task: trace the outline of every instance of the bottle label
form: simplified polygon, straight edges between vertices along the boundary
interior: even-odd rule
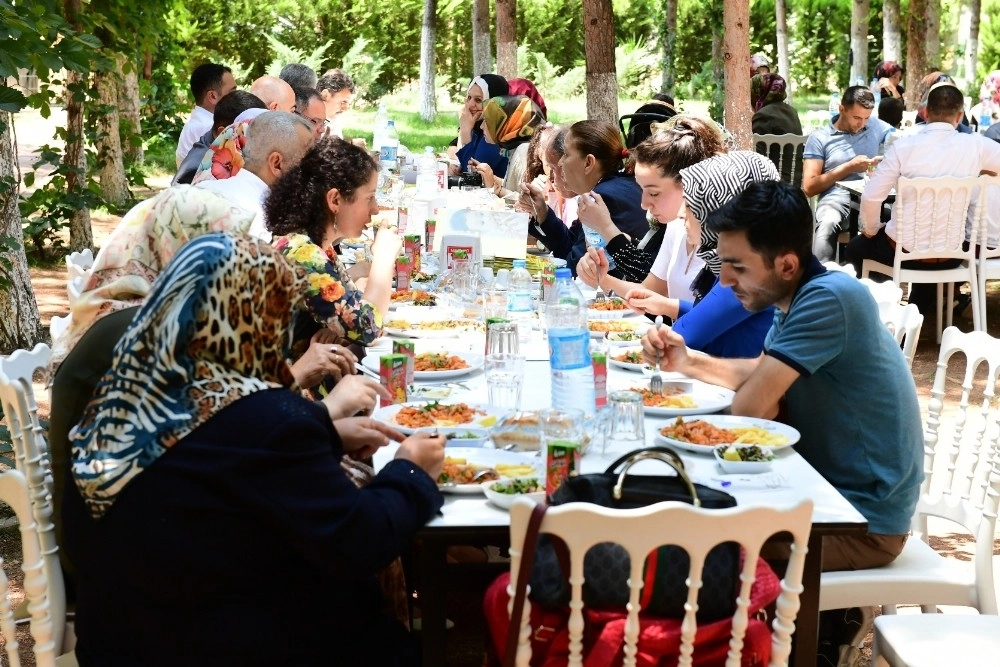
[[[398,146],[384,145],[380,147],[380,161],[385,162],[392,162],[394,167],[397,159]]]
[[[567,329],[551,329],[549,333],[550,364],[552,368],[567,370],[585,368],[590,365],[589,344],[589,332]]]
[[[518,291],[516,292],[508,292],[507,299],[507,310],[511,312],[526,313],[532,311],[532,297],[530,292]]]

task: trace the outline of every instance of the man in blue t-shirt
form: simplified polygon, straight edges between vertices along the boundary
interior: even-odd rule
[[[873,114],[875,103],[874,96],[866,86],[852,86],[844,92],[838,113],[827,126],[819,128],[809,135],[804,148],[802,188],[808,197],[817,196],[815,238],[812,251],[822,263],[832,260],[838,235],[846,229],[846,223],[850,210],[850,192],[835,186],[838,181],[861,179],[866,171],[875,167],[880,159],[879,149],[893,128]]]

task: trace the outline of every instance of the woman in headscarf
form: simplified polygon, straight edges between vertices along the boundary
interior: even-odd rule
[[[243,152],[246,142],[246,134],[247,130],[257,116],[266,112],[267,108],[255,108],[242,112],[235,120],[217,136],[205,154],[191,182],[195,184],[208,180],[225,180],[237,174],[243,167],[245,163]]]
[[[547,119],[547,107],[542,96],[533,82],[527,79],[521,78],[508,79],[508,95],[523,95],[529,97],[539,108],[544,119]]]
[[[493,74],[481,74],[474,78],[468,88],[465,102],[459,114],[459,134],[457,142],[458,149],[456,155],[459,162],[455,175],[470,170],[469,160],[474,158],[477,162],[489,164],[496,176],[505,176],[507,168],[507,159],[501,154],[498,146],[485,141],[480,125],[485,104],[493,97],[509,94],[509,87],[506,78]]]
[[[496,196],[503,197],[510,195],[515,198],[520,195],[520,188],[527,162],[528,145],[536,131],[545,121],[544,115],[536,103],[529,97],[522,95],[507,95],[493,98],[484,106],[482,128],[485,141],[498,146],[502,155],[509,160],[505,177],[495,175],[490,164],[471,159],[469,164],[482,175],[484,187],[491,187]]]
[[[926,113],[927,97],[931,89],[938,83],[950,83],[957,86],[954,79],[951,76],[939,71],[933,71],[925,76],[920,82],[918,90],[918,98],[919,100],[915,124],[926,124]],[[955,130],[967,134],[973,132],[964,113]]]
[[[973,121],[978,125],[982,125],[982,119],[984,115],[988,117],[990,126],[995,126],[1000,123],[1000,70],[994,70],[985,77],[980,89],[979,102],[970,111]]]
[[[645,288],[632,289],[624,295],[632,308],[642,313],[673,318],[675,330],[682,334],[690,347],[713,356],[731,358],[756,357],[762,352],[765,337],[773,321],[773,307],[752,314],[745,309],[729,287],[723,286],[718,279],[722,261],[717,252],[718,236],[703,224],[708,215],[737,195],[752,181],[781,180],[772,162],[765,157],[751,151],[737,151],[726,154],[717,155],[681,170],[680,177],[683,194],[683,203],[679,215],[684,221],[690,243],[698,245],[697,254],[706,264],[691,286],[694,302],[666,297]]]
[[[633,149],[652,135],[654,131],[652,127],[653,123],[662,123],[674,117],[678,114],[673,98],[664,94],[657,94],[653,99],[640,106],[634,113],[624,115],[619,118],[619,126],[625,139],[625,146],[629,151]]]
[[[880,61],[874,71],[874,76],[876,83],[872,92],[880,93],[883,97],[887,96],[897,98],[901,98],[906,89],[901,84],[904,71],[902,67],[899,63],[892,61]]]
[[[803,134],[800,120],[796,110],[790,105],[785,102],[786,96],[786,81],[778,74],[769,73],[752,76],[750,98],[754,113],[752,120],[752,131],[756,134]]]
[[[325,409],[289,390],[294,381],[285,362],[291,314],[309,287],[303,276],[267,244],[244,237],[210,234],[190,242],[175,257],[136,316],[73,437],[73,484],[67,491],[65,544],[80,567],[76,627],[79,665],[230,665],[325,664],[333,654],[339,664],[419,665],[415,646],[399,622],[381,611],[375,572],[397,557],[444,502],[434,482],[443,462],[444,439],[421,434],[408,438],[365,417],[332,423]],[[393,440],[402,441],[395,456],[366,488],[357,489],[340,467],[342,453],[366,455]],[[268,641],[250,641],[247,628],[266,626]],[[261,585],[279,563],[279,585]]]

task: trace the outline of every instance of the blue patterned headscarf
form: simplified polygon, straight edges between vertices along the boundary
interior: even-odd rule
[[[154,284],[148,299],[116,347],[111,369],[103,376],[78,426],[71,432],[73,477],[92,515],[97,519],[105,514],[125,486],[191,432],[228,405],[255,392],[295,384],[286,360],[292,311],[304,297],[306,284],[302,275],[267,244],[249,238],[215,233],[201,236],[184,245]]]

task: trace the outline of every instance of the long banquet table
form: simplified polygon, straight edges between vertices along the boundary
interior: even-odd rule
[[[792,664],[799,666],[814,666],[816,658],[822,537],[826,535],[865,534],[868,523],[857,510],[791,447],[779,451],[772,472],[762,476],[746,476],[733,481],[725,490],[735,496],[739,505],[791,506],[806,498],[814,502],[813,522],[806,561]],[[446,630],[446,552],[449,546],[475,544],[509,545],[509,513],[491,505],[480,495],[447,495],[441,515],[430,521],[418,535],[421,544],[419,561],[415,564],[423,584],[420,591],[423,663],[427,667],[445,666]],[[547,343],[537,329],[519,351],[527,357],[525,380],[521,400],[522,409],[535,409],[551,405]],[[454,379],[453,392],[446,400],[485,404],[487,395],[485,379],[480,369]],[[416,351],[447,350],[454,353],[483,351],[484,338],[481,333],[461,337],[416,341]],[[678,451],[694,480],[709,485],[717,484],[719,473],[713,457]],[[582,472],[603,471],[616,457],[644,444],[611,442],[604,453],[591,451],[582,458]],[[642,374],[609,367],[608,386],[609,390],[649,382]],[[671,418],[647,416],[645,422],[646,445],[653,445],[656,432]],[[394,455],[395,447],[386,447],[375,456],[377,469]],[[648,469],[655,474],[663,470],[636,467],[639,474]],[[764,483],[764,479],[777,482],[781,485],[773,488]],[[656,466],[656,462],[645,462],[639,466]],[[377,348],[369,354],[380,354]]]

